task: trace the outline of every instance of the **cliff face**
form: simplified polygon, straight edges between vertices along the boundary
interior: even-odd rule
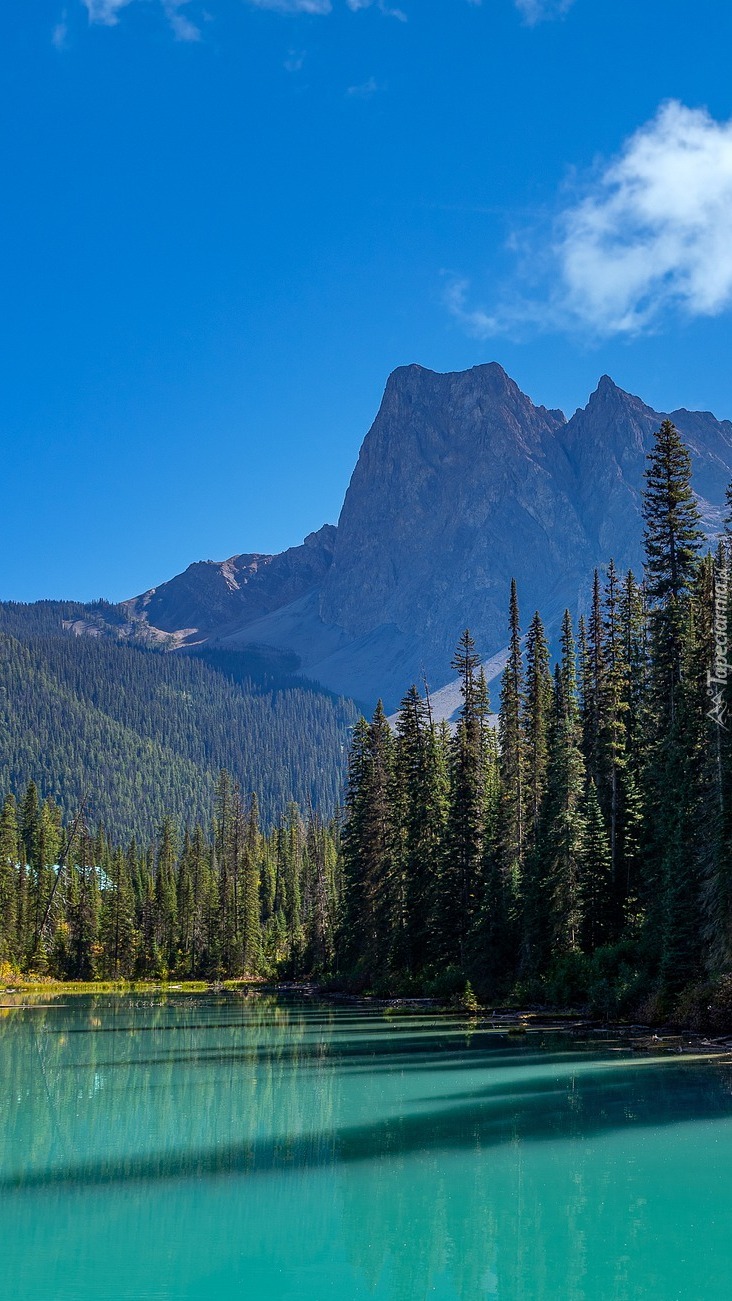
[[[512,575],[520,579],[524,604],[553,608],[559,593],[576,586],[592,560],[585,533],[571,497],[571,472],[558,433],[565,424],[563,413],[535,406],[499,366],[494,364],[442,376],[413,365],[395,372],[389,380],[379,413],[364,443],[342,508],[333,564],[322,592],[321,615],[357,637],[384,623],[421,638],[428,672],[444,672],[459,630],[469,625],[481,647],[494,650],[505,628],[507,583]]]
[[[303,673],[369,706],[381,695],[392,708],[409,685],[426,674],[433,688],[449,682],[452,651],[462,629],[469,625],[486,660],[505,646],[509,583],[517,578],[524,627],[537,608],[554,631],[565,605],[576,612],[589,590],[593,569],[613,556],[620,568],[642,569],[641,495],[647,454],[663,415],[603,377],[588,403],[567,421],[562,413],[535,405],[495,363],[444,376],[417,366],[402,367],[389,378],[379,412],[362,446],[336,530],[330,525],[279,556],[243,555],[222,563],[202,562],[124,606],[127,618],[172,635],[176,644],[208,641],[278,647],[298,655]],[[669,413],[691,447],[695,484],[709,537],[719,530],[725,489],[732,476],[732,424],[707,413],[681,410]]]

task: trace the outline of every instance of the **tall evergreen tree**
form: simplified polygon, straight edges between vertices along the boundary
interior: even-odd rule
[[[552,679],[549,667],[549,651],[543,624],[537,611],[529,628],[526,647],[526,674],[523,716],[526,756],[527,847],[522,894],[521,966],[524,974],[531,974],[537,966],[545,923],[542,883],[543,875],[539,837],[541,815],[547,789],[549,733],[553,697]]]
[[[262,958],[261,914],[260,903],[260,862],[261,852],[259,822],[259,808],[256,794],[252,793],[249,803],[244,851],[244,866],[242,882],[243,896],[243,964],[245,972],[250,975],[256,975],[261,970]]]
[[[576,675],[576,653],[570,611],[564,611],[561,640],[561,660],[555,671],[553,707],[549,743],[549,776],[540,832],[540,851],[543,856],[543,874],[549,933],[546,938],[555,953],[571,952],[579,948],[582,930],[582,878],[585,831],[584,803],[585,775]],[[546,946],[541,956],[546,961]]]
[[[20,956],[18,938],[18,888],[20,868],[19,835],[16,803],[13,795],[9,794],[4,799],[0,816],[0,963],[14,963]]]
[[[394,888],[395,864],[395,823],[393,813],[393,738],[380,701],[369,726],[357,727],[349,779],[348,807],[351,814],[344,828],[344,866],[349,889],[349,906],[345,921],[345,946],[350,959],[371,978],[382,976],[389,968],[393,948],[401,946],[401,918],[397,915],[398,895]]]
[[[588,783],[583,807],[584,835],[580,887],[581,937],[583,950],[591,953],[611,938],[614,919],[613,906],[613,884],[610,845],[594,781],[590,778]]]
[[[466,629],[460,640],[452,665],[461,680],[462,706],[451,748],[450,765],[450,804],[447,824],[445,861],[441,877],[438,927],[443,959],[462,967],[465,963],[468,939],[476,912],[482,900],[482,874],[485,826],[484,716],[485,710],[479,687],[478,669],[480,662],[471,633]]]
[[[651,634],[651,723],[648,777],[649,795],[648,852],[652,869],[647,879],[649,937],[661,942],[663,978],[668,989],[679,988],[689,963],[680,958],[686,946],[687,925],[683,915],[690,869],[687,829],[690,810],[684,776],[684,750],[690,715],[683,698],[684,671],[689,662],[687,650],[692,627],[691,593],[697,568],[702,535],[698,510],[691,486],[691,464],[689,454],[671,420],[663,421],[649,456],[643,507],[647,591]]]
[[[667,734],[674,722],[676,705],[681,684],[689,597],[696,570],[702,537],[699,512],[691,484],[691,459],[673,423],[667,419],[662,422],[649,456],[642,510],[645,525],[646,585],[650,609],[653,650],[653,685],[660,729]]]
[[[526,840],[526,751],[522,715],[524,688],[520,625],[516,582],[512,579],[510,591],[509,622],[509,656],[502,678],[499,729],[499,745],[501,776],[501,817],[504,869],[507,894],[513,900],[518,901],[521,888]]]

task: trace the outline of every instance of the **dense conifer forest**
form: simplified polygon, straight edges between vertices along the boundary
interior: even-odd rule
[[[110,836],[150,839],[167,813],[179,825],[208,820],[219,770],[227,768],[244,789],[258,791],[267,827],[280,817],[291,800],[330,817],[340,802],[350,729],[357,714],[356,707],[280,670],[252,652],[209,651],[197,655],[169,654],[115,640],[108,635],[114,608],[98,604],[101,635],[78,637],[63,632],[61,620],[90,615],[89,608],[44,601],[33,606],[0,605],[0,788],[21,795],[30,779],[70,817],[84,796],[90,825],[103,824]]]
[[[462,997],[559,1004],[586,1003],[602,1015],[695,1017],[703,1007],[726,1017],[732,966],[732,685],[727,664],[730,539],[705,554],[687,451],[672,423],[665,421],[650,454],[644,503],[646,566],[643,578],[608,567],[595,575],[591,607],[576,628],[566,611],[555,667],[540,615],[533,612],[523,633],[517,588],[512,584],[508,615],[510,646],[496,719],[470,631],[463,632],[452,664],[461,681],[462,705],[455,729],[433,720],[429,698],[410,687],[392,730],[381,706],[354,725],[343,814],[329,823],[290,804],[278,827],[262,834],[257,799],[225,771],[218,777],[212,815],[203,824],[197,803],[164,819],[153,845],[89,834],[83,815],[63,830],[61,810],[30,783],[19,802],[7,795],[0,820],[0,956],[8,966],[80,978],[96,975],[332,974],[355,989]],[[6,640],[9,663],[38,667],[39,651]],[[110,709],[102,672],[88,698],[95,708]],[[60,646],[43,652],[52,671],[65,658]]]
[[[305,824],[293,803],[278,826],[266,835],[261,831],[257,797],[244,797],[225,770],[216,783],[210,831],[194,824],[180,834],[172,818],[166,816],[153,843],[114,846],[101,828],[91,836],[81,807],[70,824],[64,827],[60,809],[49,797],[42,801],[32,780],[19,803],[8,794],[0,814],[0,965],[8,974],[17,969],[61,979],[198,977],[324,970],[333,968],[337,902],[341,891],[336,829],[312,813]]]

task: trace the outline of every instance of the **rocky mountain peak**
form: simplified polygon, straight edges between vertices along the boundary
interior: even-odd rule
[[[206,640],[271,647],[299,656],[302,672],[368,705],[380,695],[392,709],[411,682],[427,676],[433,689],[449,682],[452,651],[462,628],[470,626],[482,655],[498,665],[505,642],[510,578],[517,580],[524,628],[537,608],[554,632],[566,605],[576,612],[591,584],[592,571],[613,556],[619,567],[642,567],[641,497],[648,450],[663,416],[604,374],[586,404],[567,421],[562,412],[536,405],[496,362],[459,372],[439,373],[418,365],[401,366],[389,377],[378,413],[362,445],[337,528],[328,524],[279,556],[244,554],[223,562],[199,562],[173,580],[126,604],[129,618],[172,633],[179,643]],[[710,538],[718,527],[725,487],[732,474],[732,425],[705,412],[680,411],[670,413],[691,448],[695,485]]]
[[[529,601],[553,592],[558,567],[582,565],[583,534],[569,497],[551,486],[567,475],[566,456],[555,434],[565,424],[563,413],[536,406],[496,362],[463,371],[441,374],[416,366],[403,367],[390,378],[379,412],[364,442],[341,512],[333,564],[321,596],[321,617],[356,637],[384,624],[424,642],[426,669],[448,663],[457,630],[468,622],[480,638],[505,621],[505,575],[523,568],[520,552],[527,550],[537,557],[529,588]]]

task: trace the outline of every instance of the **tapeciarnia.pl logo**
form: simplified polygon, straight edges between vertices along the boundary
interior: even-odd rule
[[[706,679],[711,706],[707,713],[707,717],[718,726],[726,730],[727,705],[724,697],[730,666],[727,659],[728,645],[727,611],[728,607],[728,553],[725,545],[720,563],[716,566],[714,589],[714,652],[712,669],[707,670]]]

